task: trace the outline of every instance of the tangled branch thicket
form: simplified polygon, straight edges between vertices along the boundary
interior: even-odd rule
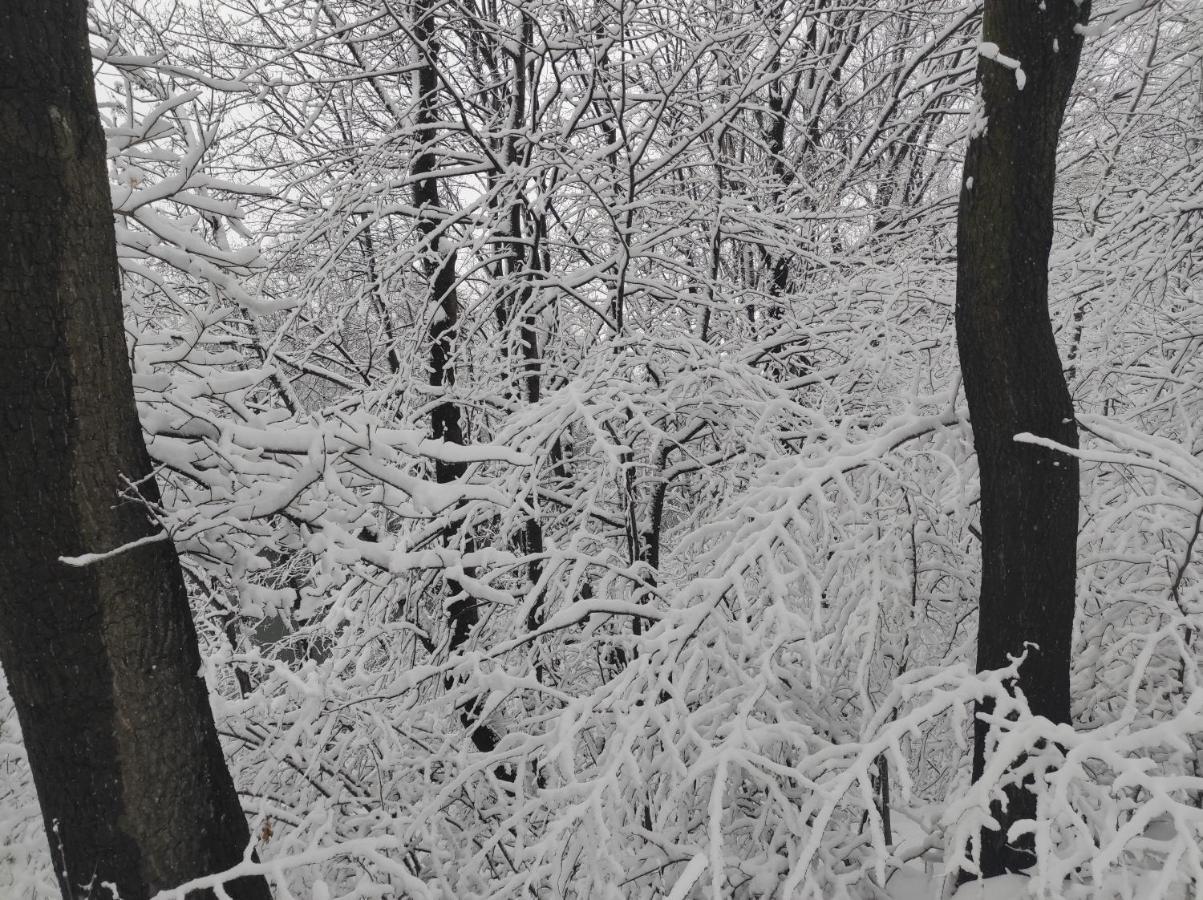
[[[165,500],[154,512],[180,548],[202,635],[215,710],[260,857],[239,870],[268,872],[280,897],[899,898],[908,883],[950,893],[1005,782],[1029,778],[1040,803],[1031,891],[1050,897],[1186,898],[1203,885],[1203,705],[1197,548],[1203,504],[1199,451],[1200,225],[1203,208],[1203,21],[1191,0],[1112,3],[1096,10],[1062,144],[1051,309],[1082,429],[1084,477],[1072,728],[1034,717],[1003,687],[1008,672],[972,673],[978,567],[975,463],[952,337],[957,172],[974,101],[978,8],[950,0],[611,3],[337,0],[147,5],[111,0],[93,9],[93,44],[109,145],[135,389]],[[34,899],[56,893],[13,717],[6,706],[0,736],[0,892]],[[974,701],[995,696],[995,746],[985,778],[970,786],[967,744]],[[434,414],[453,415],[465,438],[431,437]],[[415,204],[415,185],[432,185],[437,203]]]

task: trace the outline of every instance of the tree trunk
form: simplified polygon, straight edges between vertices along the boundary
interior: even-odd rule
[[[1018,682],[1034,713],[1062,723],[1070,720],[1069,659],[1074,610],[1079,488],[1077,459],[1014,440],[1017,433],[1030,432],[1074,447],[1078,443],[1073,413],[1048,314],[1048,262],[1053,230],[1053,201],[1058,137],[1083,42],[1074,27],[1088,19],[1090,0],[986,0],[983,15],[983,48],[978,70],[985,119],[969,142],[960,197],[956,318],[960,358],[980,468],[983,566],[979,624],[978,669],[1002,668],[1032,642]],[[1008,845],[1004,837],[1013,821],[1035,817],[1035,797],[1019,784],[1007,792],[1008,807],[992,809],[1002,828],[983,833],[980,862],[984,877],[1026,868],[1034,862],[1031,842]],[[982,775],[988,726],[979,720],[975,726],[973,779]],[[993,704],[983,702],[978,713],[989,713]]]
[[[65,897],[108,897],[103,883],[113,883],[124,900],[133,900],[239,863],[248,840],[247,826],[217,738],[180,568],[171,541],[158,540],[82,568],[64,564],[58,557],[113,549],[156,532],[141,504],[117,498],[127,479],[152,503],[159,497],[136,414],[124,334],[105,153],[93,86],[84,0],[5,0],[0,6],[0,298],[0,565],[0,657],[18,713],[59,882]],[[239,900],[269,898],[266,881],[246,878],[226,889]]]
[[[413,203],[419,212],[417,230],[430,256],[421,265],[436,308],[431,324],[429,384],[444,396],[437,400],[431,414],[432,438],[456,444],[465,443],[460,408],[448,394],[455,383],[454,350],[460,315],[457,285],[457,253],[449,239],[437,237],[443,214],[439,198],[436,153],[439,88],[437,67],[440,48],[437,41],[438,27],[434,17],[435,5],[429,0],[419,0],[414,5],[413,35],[419,58],[413,80],[417,94],[414,135],[417,146],[413,167]],[[462,595],[448,605],[450,632],[449,653],[454,654],[467,644],[480,619],[476,599],[466,594],[457,579],[446,579],[449,592]],[[479,710],[475,701],[470,699],[461,709],[461,722],[469,731],[474,745],[482,752],[491,752],[497,746],[497,736],[489,727],[477,724]],[[462,462],[435,460],[436,483],[452,483],[466,474],[467,466]],[[442,537],[446,545],[454,538],[454,529],[449,527]]]

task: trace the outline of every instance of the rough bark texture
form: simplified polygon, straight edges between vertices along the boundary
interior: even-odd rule
[[[978,669],[1003,667],[1030,642],[1037,644],[1022,667],[1019,685],[1035,713],[1059,722],[1070,721],[1069,656],[1074,609],[1079,490],[1077,461],[1062,454],[1013,441],[1016,434],[1027,431],[1074,447],[1078,443],[1073,411],[1048,315],[1048,262],[1053,230],[1053,202],[1058,136],[1083,43],[1074,26],[1087,21],[1090,3],[1071,0],[985,0],[983,18],[984,51],[978,71],[987,124],[969,143],[960,198],[956,316],[959,350],[980,468],[982,559]],[[1025,868],[1033,862],[1030,845],[1008,846],[1005,841],[1006,829],[1018,819],[1035,817],[1035,800],[1029,791],[1017,786],[1008,793],[1007,809],[993,809],[1002,830],[984,832],[980,860],[984,876]],[[974,779],[982,775],[987,726],[979,721],[975,728]],[[991,44],[1022,65],[1022,74],[992,56]]]
[[[17,709],[58,876],[65,897],[109,897],[101,883],[115,884],[124,900],[139,900],[192,878],[239,863],[249,834],[215,730],[178,560],[170,541],[152,543],[80,569],[61,563],[58,557],[115,548],[156,531],[140,505],[117,498],[126,478],[153,501],[157,492],[136,415],[124,335],[109,192],[87,41],[84,0],[4,0],[0,7],[0,366],[0,657]],[[246,880],[227,889],[240,900],[270,897],[265,881]]]

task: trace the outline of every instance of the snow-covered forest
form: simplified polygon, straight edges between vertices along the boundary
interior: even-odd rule
[[[978,458],[958,353],[958,211],[976,186],[963,178],[967,143],[992,128],[977,73],[995,66],[1024,102],[1049,90],[1025,56],[983,34],[982,0],[95,0],[86,25],[107,159],[133,393],[161,498],[125,487],[179,553],[216,726],[252,841],[232,875],[263,875],[279,900],[558,898],[1141,898],[1203,898],[1203,549],[1203,5],[1181,0],[1046,0],[1089,16],[1057,146],[1047,307],[1081,447],[1044,432],[1009,437],[1081,472],[1067,722],[1031,708],[1020,645],[1008,667],[978,671],[983,528]],[[0,691],[0,897],[48,900],[62,891],[13,701]],[[1003,824],[1035,861],[1024,873],[969,883],[999,800],[1027,793],[1036,814]],[[60,563],[86,572],[123,548],[92,545]],[[232,873],[209,872],[163,897],[218,887]],[[984,770],[973,772],[974,721],[984,714]]]

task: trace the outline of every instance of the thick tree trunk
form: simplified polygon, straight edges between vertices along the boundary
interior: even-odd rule
[[[982,670],[1001,667],[1032,643],[1018,683],[1035,713],[1063,723],[1070,720],[1069,657],[1074,608],[1079,489],[1076,459],[1014,440],[1017,433],[1029,432],[1076,447],[1074,415],[1048,315],[1048,262],[1053,230],[1053,201],[1058,137],[1083,42],[1074,27],[1088,19],[1090,0],[985,0],[983,18],[983,48],[978,71],[985,119],[969,143],[960,198],[956,316],[959,350],[980,469],[983,572],[980,604],[978,666]],[[1008,808],[993,811],[1002,829],[984,832],[980,863],[986,877],[1032,865],[1031,845],[1008,846],[1004,836],[1014,820],[1035,817],[1035,799],[1028,790],[1017,786],[1008,793]],[[973,778],[982,775],[988,727],[980,721],[975,726]]]
[[[0,656],[15,701],[61,888],[65,897],[109,897],[102,884],[113,883],[124,900],[135,900],[240,862],[249,834],[215,730],[179,564],[170,540],[147,544],[85,567],[63,564],[58,557],[112,549],[156,532],[140,504],[117,499],[126,478],[150,501],[159,499],[135,410],[125,344],[110,200],[86,34],[85,0],[4,0],[0,7],[0,336]],[[227,888],[232,896],[249,900],[271,896],[263,880],[244,880]]]

